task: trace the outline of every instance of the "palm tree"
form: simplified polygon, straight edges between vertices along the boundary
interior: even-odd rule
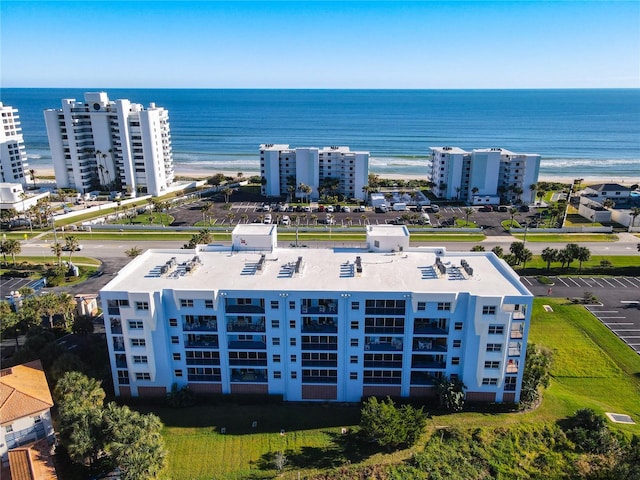
[[[49,292],[39,297],[38,298],[38,303],[41,313],[48,316],[50,329],[54,327],[54,315],[60,313],[60,303],[58,295],[54,293]]]
[[[310,218],[311,218],[311,221],[315,224],[313,225],[317,225],[318,215],[314,214],[312,214]]]
[[[479,188],[474,186],[472,189],[472,193],[474,196],[479,192]]]
[[[435,216],[439,226],[441,225],[442,214],[438,212],[438,213],[435,214]]]
[[[464,209],[465,215],[465,221],[468,225],[469,219],[469,217],[475,213],[475,209],[471,208],[472,207],[468,207]]]
[[[65,237],[65,249],[69,251],[69,262],[71,262],[71,257],[74,251],[75,252],[79,247],[79,238],[73,235],[70,235]]]
[[[366,224],[367,216],[364,214],[363,214],[360,216],[361,220],[361,224],[364,225]]]
[[[247,223],[249,217],[248,214],[245,213],[240,216],[242,217],[240,217],[243,222]]]
[[[461,186],[460,188],[459,186],[455,188],[456,192],[456,200],[459,200],[460,196]]]
[[[63,292],[58,295],[58,307],[59,311],[58,313],[62,314],[64,322],[64,329],[68,331],[71,328],[73,316],[75,311],[76,304],[75,300],[69,293]]]
[[[58,264],[60,267],[61,263],[61,258],[63,251],[62,243],[61,245],[59,242],[56,242],[50,246],[53,253],[58,259]]]
[[[230,187],[226,187],[222,189],[222,192],[225,197],[225,203],[229,203],[229,199],[233,192],[233,188],[232,190]]]
[[[561,268],[564,269],[566,264],[568,266],[573,259],[570,252],[565,248],[558,251],[557,259],[556,260],[561,262]]]
[[[607,198],[602,203],[603,207],[604,207],[608,209],[613,208],[615,205],[615,201],[614,203],[613,199]]]
[[[581,271],[582,265],[584,261],[588,261],[590,258],[590,254],[591,256],[590,250],[586,247],[579,247],[576,253],[576,258],[579,262],[579,271]]]
[[[230,225],[232,223],[234,218],[235,218],[235,213],[231,212],[227,213],[227,215],[229,222]]]
[[[537,188],[537,184],[535,183],[534,183],[529,186],[529,190],[531,191],[531,199],[534,200],[535,198]]]
[[[38,188],[37,187],[36,182],[36,172],[34,169],[30,169],[29,172],[31,176],[34,185],[34,189]]]
[[[305,203],[308,203],[308,196],[312,191],[312,187],[303,183],[299,183],[297,190],[304,194],[303,195],[305,200]]]
[[[513,207],[509,210],[510,218],[510,228],[514,227],[513,226],[513,221],[515,216],[518,212],[518,210],[514,207]]]
[[[288,192],[290,197],[289,201],[292,202],[293,200],[293,196],[296,190],[296,189],[295,185],[289,185],[287,186],[287,190]]]
[[[207,224],[206,223],[205,215],[212,209],[213,205],[210,203],[206,203],[200,207],[200,211],[202,212],[203,220],[203,224]]]
[[[491,250],[498,258],[502,258],[502,257],[504,253],[503,248],[500,246],[496,246]]]
[[[536,192],[536,196],[538,197],[538,202],[541,206],[542,203],[542,200],[546,193],[546,191],[542,190],[540,190]]]
[[[11,255],[14,268],[16,265],[16,261],[15,256],[21,252],[21,245],[19,241],[14,239],[10,239],[6,240],[3,240],[0,247],[5,261],[6,266],[6,256],[7,254]]]
[[[636,218],[639,216],[640,216],[640,207],[633,207],[630,212],[630,217],[631,215],[632,220],[629,227],[629,231],[634,227]]]
[[[558,250],[550,247],[546,247],[541,253],[541,259],[547,263],[547,272],[548,270],[549,272],[551,263],[559,260],[559,254]]]

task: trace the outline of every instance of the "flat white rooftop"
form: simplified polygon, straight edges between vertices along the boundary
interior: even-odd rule
[[[432,151],[440,153],[455,154],[465,154],[470,153],[458,147],[455,147],[444,146],[440,147],[429,147]]]
[[[531,295],[510,267],[490,252],[447,252],[440,260],[446,269],[446,275],[439,275],[436,266],[436,249],[432,247],[417,247],[397,253],[371,252],[361,249],[318,249],[294,248],[276,249],[271,252],[232,251],[226,248],[212,251],[177,250],[149,250],[135,259],[120,272],[102,291],[150,292],[167,289],[201,291],[236,290],[280,291],[364,291],[428,293],[447,293],[468,292],[473,295],[486,296]],[[161,273],[161,269],[174,256],[178,265],[167,273]],[[473,270],[473,275],[468,275],[461,266],[463,259]],[[200,263],[194,267],[186,267],[197,255]],[[360,258],[362,273],[357,273],[356,258]],[[296,273],[296,264],[300,267]]]

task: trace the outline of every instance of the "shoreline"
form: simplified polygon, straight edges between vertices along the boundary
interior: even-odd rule
[[[548,182],[570,184],[577,178],[582,178],[582,185],[588,185],[604,183],[614,183],[626,186],[632,185],[640,182],[640,176],[636,178],[631,177],[605,178],[594,176],[573,176],[551,175],[540,175],[537,182]],[[174,164],[174,172],[175,177],[184,177],[195,180],[202,180],[210,177],[218,173],[222,173],[228,176],[235,176],[239,173],[243,173],[243,177],[247,178],[260,174],[256,171],[245,171],[218,169],[207,171],[185,168],[181,168],[179,164]],[[426,180],[428,176],[424,175],[389,174],[377,174],[381,178],[395,180],[414,180],[412,179]],[[54,177],[54,172],[53,168],[33,168],[36,172],[36,179],[39,177]]]

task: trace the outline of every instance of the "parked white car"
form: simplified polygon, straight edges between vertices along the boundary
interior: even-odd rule
[[[266,214],[264,217],[264,224],[271,224],[272,220],[272,218],[271,214]]]
[[[290,217],[287,215],[283,215],[280,221],[281,224],[284,225],[289,225],[290,223]]]

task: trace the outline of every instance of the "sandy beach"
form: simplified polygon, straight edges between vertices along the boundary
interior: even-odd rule
[[[607,178],[584,176],[580,177],[576,176],[565,177],[561,176],[539,176],[539,182],[552,182],[570,184],[577,178],[582,178],[582,186],[603,183],[614,183],[622,185],[629,186],[633,184],[640,183],[640,174],[638,178],[631,178],[627,177],[623,178]],[[239,172],[236,170],[232,171],[211,169],[210,171],[196,170],[185,168],[179,164],[175,164],[174,168],[176,177],[195,179],[204,179],[212,176],[217,173],[222,173],[229,176],[236,176]],[[419,176],[413,175],[391,174],[380,175],[382,178],[407,180],[414,179],[427,179],[427,175]],[[38,167],[36,170],[36,177],[54,177],[54,172],[53,168],[48,168]],[[242,172],[243,176],[247,178],[258,174],[257,170],[256,171]]]

